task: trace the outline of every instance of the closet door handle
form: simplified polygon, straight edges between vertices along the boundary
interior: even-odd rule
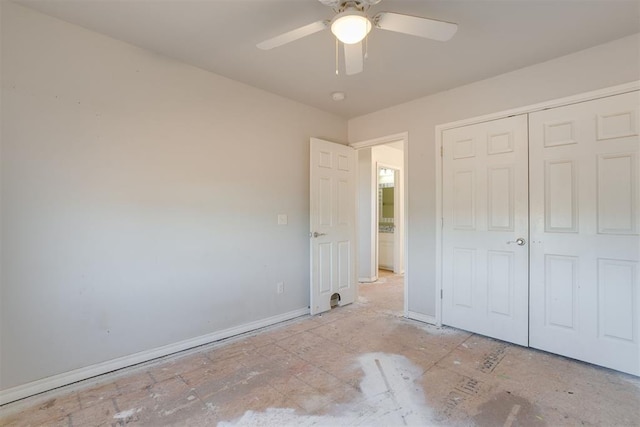
[[[518,238],[514,241],[508,241],[507,244],[511,244],[514,243],[520,246],[524,246],[526,244],[526,240],[523,238]]]

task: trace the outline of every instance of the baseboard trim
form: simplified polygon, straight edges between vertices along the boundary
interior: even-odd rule
[[[93,377],[172,354],[248,332],[309,314],[309,308],[303,308],[289,312],[201,336],[145,351],[107,361],[42,379],[4,390],[0,391],[0,405],[6,404]]]
[[[437,325],[437,322],[435,316],[432,316],[419,313],[410,311],[408,311],[407,314],[407,318],[434,325]]]
[[[362,277],[358,278],[358,282],[361,283],[370,283],[374,282],[378,280],[378,277],[376,276],[372,277]]]

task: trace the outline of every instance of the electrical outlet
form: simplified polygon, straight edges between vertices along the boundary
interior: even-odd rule
[[[277,292],[278,294],[282,294],[284,291],[284,283],[282,282],[278,282],[277,285]]]
[[[288,218],[287,214],[278,214],[277,217],[277,221],[278,225],[287,225],[288,223]]]

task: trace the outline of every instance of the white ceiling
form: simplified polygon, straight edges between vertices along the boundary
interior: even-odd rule
[[[248,84],[348,118],[364,114],[444,90],[537,63],[632,34],[640,31],[640,2],[635,0],[385,0],[371,8],[371,14],[381,11],[392,11],[459,23],[459,31],[451,41],[442,43],[396,33],[374,29],[369,38],[369,58],[365,63],[364,72],[353,76],[335,75],[335,40],[329,31],[324,31],[270,51],[263,51],[254,47],[258,42],[314,21],[331,18],[334,11],[315,0],[16,0],[20,3],[70,22]],[[346,99],[340,102],[333,101],[330,94],[335,91],[345,91]]]

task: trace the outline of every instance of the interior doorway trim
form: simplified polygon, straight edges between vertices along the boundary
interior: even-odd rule
[[[408,132],[403,132],[373,139],[351,143],[348,145],[356,150],[402,141],[403,151],[402,190],[402,196],[404,200],[404,211],[402,215],[403,231],[403,246],[404,278],[404,305],[403,309],[405,317],[411,318],[408,308],[409,306],[409,294],[408,289],[409,285],[408,238],[409,233],[408,210],[408,165],[409,137]]]
[[[435,142],[434,147],[436,163],[436,214],[435,219],[436,241],[436,293],[434,297],[436,301],[436,325],[442,326],[442,246],[443,208],[442,198],[443,170],[443,147],[442,143],[444,130],[446,130],[489,121],[501,119],[512,116],[531,113],[547,109],[559,107],[630,92],[640,90],[640,80],[624,84],[578,94],[517,108],[438,125],[435,128]]]

